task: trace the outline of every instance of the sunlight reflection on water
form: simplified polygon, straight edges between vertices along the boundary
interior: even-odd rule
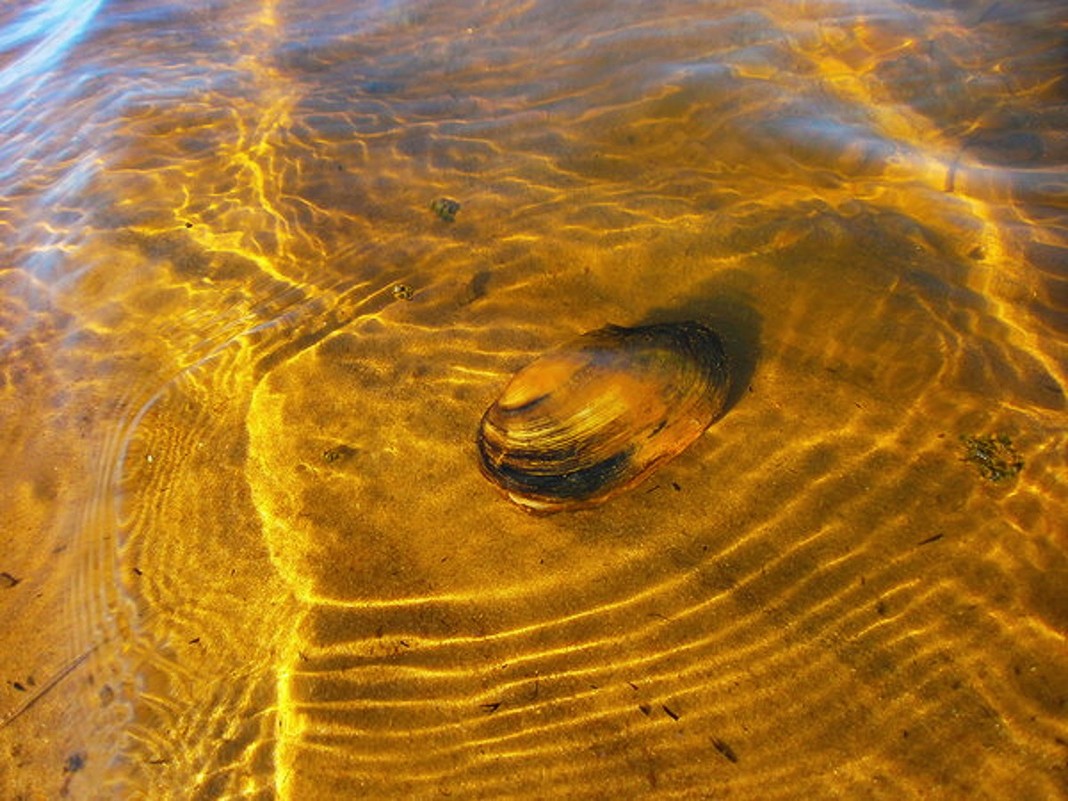
[[[1068,734],[1064,721],[1066,370],[1065,148],[1059,4],[1040,2],[637,2],[198,2],[28,3],[0,24],[0,228],[6,261],[0,265],[0,484],[10,519],[0,555],[0,597],[9,621],[0,662],[0,794],[183,797],[461,796],[733,792],[747,798],[923,796],[939,781],[949,796],[1050,795]],[[697,318],[719,332],[736,371],[731,410],[662,473],[595,510],[538,518],[517,513],[479,474],[474,436],[481,414],[518,368],[585,329]],[[996,481],[969,462],[968,442],[998,442],[1023,466]]]
[[[55,0],[36,6],[16,17],[13,23],[8,23],[0,27],[0,52],[21,51],[8,56],[0,72],[0,92],[7,92],[15,87],[19,91],[5,98],[5,119],[0,119],[0,131],[12,131],[21,119],[20,112],[34,99],[34,94],[47,79],[49,74],[75,45],[105,0]]]

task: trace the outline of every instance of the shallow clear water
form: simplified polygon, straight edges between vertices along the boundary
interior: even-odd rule
[[[0,10],[0,424],[4,521],[0,530],[0,795],[6,798],[432,797],[1053,798],[1068,796],[1068,418],[1068,211],[1064,13],[1059,2],[481,2],[41,2]],[[474,438],[479,419],[513,372],[545,350],[591,328],[699,318],[722,333],[735,373],[731,408],[694,446],[635,490],[595,509],[536,518],[515,509],[479,473]],[[461,204],[451,223],[429,207],[443,196]]]

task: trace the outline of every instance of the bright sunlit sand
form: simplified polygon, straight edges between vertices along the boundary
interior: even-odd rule
[[[426,798],[1051,799],[1068,797],[1068,213],[1064,9],[1054,0],[801,2],[439,2],[20,0],[0,10],[0,604],[0,797],[7,799]],[[684,451],[636,486],[591,509],[526,515],[480,473],[476,436],[483,414],[522,366],[587,330],[697,319],[721,336],[733,380],[723,415]]]

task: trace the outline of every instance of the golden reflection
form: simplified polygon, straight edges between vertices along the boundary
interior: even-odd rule
[[[267,798],[636,796],[1057,798],[1063,789],[1066,601],[1065,198],[1056,92],[1061,71],[1053,3],[949,5],[884,1],[857,10],[835,2],[616,9],[542,2],[459,11],[420,4],[259,3],[138,20],[101,15],[53,79],[85,86],[76,97],[42,82],[38,123],[0,145],[17,178],[1,170],[0,370],[6,522],[0,593],[8,623],[0,700],[0,796],[13,797]],[[538,518],[515,510],[478,473],[478,419],[521,366],[586,330],[698,319],[721,334],[733,375],[725,414],[695,444],[639,486],[595,509]],[[1011,442],[1013,470],[987,470]]]

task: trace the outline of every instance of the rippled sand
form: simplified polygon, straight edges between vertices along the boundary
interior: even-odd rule
[[[2,438],[0,793],[4,798],[866,798],[1068,798],[1068,357],[1064,13],[1055,2],[575,3],[519,4],[243,2],[158,10],[138,2],[103,6],[55,60],[34,56],[44,32],[17,37],[32,8],[2,12],[0,188],[0,434]],[[479,474],[474,436],[480,417],[513,372],[547,349],[591,328],[699,318],[722,333],[735,373],[730,409],[694,446],[635,490],[593,510],[535,518],[515,509]],[[460,203],[452,222],[430,208],[441,197]]]

